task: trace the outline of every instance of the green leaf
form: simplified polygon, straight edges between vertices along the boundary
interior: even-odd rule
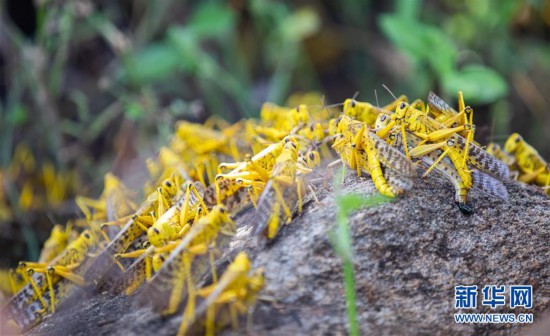
[[[365,197],[361,195],[355,194],[349,194],[347,195],[341,195],[337,197],[337,203],[343,214],[348,215],[353,211],[358,209],[362,207],[365,202]]]
[[[397,15],[388,14],[380,16],[379,25],[384,34],[392,43],[396,48],[400,50],[414,63],[418,63],[422,59],[427,57],[427,53],[422,36],[425,34],[425,27],[414,21],[405,19]]]
[[[396,0],[395,3],[396,8],[396,12],[402,17],[405,17],[410,19],[414,19],[418,17],[421,6],[421,0]]]
[[[224,38],[228,33],[233,31],[235,26],[235,13],[228,7],[218,3],[202,3],[192,16],[187,25],[187,29],[191,32],[196,35],[198,39],[209,38]]]
[[[457,51],[450,39],[438,28],[432,27],[428,27],[425,32],[426,36],[424,37],[426,45],[429,63],[439,76],[443,76],[454,71]]]
[[[124,62],[125,72],[131,82],[138,84],[143,84],[163,80],[173,76],[178,67],[179,59],[177,51],[169,45],[165,43],[155,43],[157,44],[152,44],[138,52],[127,57]]]
[[[443,75],[452,72],[456,58],[456,48],[447,36],[438,28],[427,25],[420,22],[408,19],[395,14],[387,14],[380,17],[379,24],[385,36],[391,41],[393,45],[404,53],[408,57],[415,67],[422,62],[428,63],[438,74]]]
[[[446,94],[455,96],[458,91],[463,91],[466,101],[478,104],[491,103],[505,95],[508,89],[508,86],[504,79],[495,71],[486,67],[478,65],[470,65],[457,72],[448,75],[443,78],[443,88]]]
[[[444,29],[449,36],[453,36],[454,39],[459,41],[466,45],[472,44],[477,38],[479,38],[477,29],[479,28],[472,23],[471,15],[463,14],[458,13],[451,16],[446,20],[444,25]]]
[[[185,73],[193,72],[199,65],[202,53],[198,46],[197,36],[190,30],[185,27],[171,27],[167,34],[167,41],[177,52],[179,65]]]
[[[384,204],[390,202],[392,198],[379,194],[371,195],[366,197],[362,195],[358,194],[339,195],[336,200],[340,210],[345,216],[349,216],[350,213],[360,208],[373,207]]]
[[[289,41],[298,42],[311,36],[317,32],[320,28],[321,22],[317,12],[311,8],[306,7],[298,10],[285,18],[280,27],[282,36],[284,40]]]
[[[13,126],[18,126],[24,124],[28,119],[28,112],[25,106],[20,104],[16,104],[18,105],[13,106],[8,112],[6,120],[8,124],[12,125]]]
[[[125,110],[125,115],[130,119],[135,121],[140,120],[143,116],[145,112],[143,108],[139,102],[131,100],[127,102]]]

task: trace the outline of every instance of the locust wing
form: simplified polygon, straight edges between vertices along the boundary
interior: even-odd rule
[[[491,175],[501,180],[507,180],[510,176],[510,172],[508,166],[503,162],[490,154],[480,147],[470,142],[468,153],[468,157],[467,162],[471,165],[482,171]],[[464,151],[466,144],[466,139],[459,135],[453,135],[456,139],[456,146],[462,151]]]
[[[508,166],[503,162],[491,155],[483,149],[471,141],[469,145],[467,162],[471,165],[484,172],[492,175],[502,180],[509,179],[510,174]],[[426,127],[427,131],[431,132],[444,129],[446,127],[429,116],[424,115],[422,118],[422,122]],[[467,140],[462,136],[458,134],[451,135],[454,139],[457,147],[463,152],[465,149]]]
[[[428,104],[430,108],[430,111],[435,112],[434,114],[443,114],[448,117],[453,117],[457,114],[458,114],[456,110],[455,110],[441,98],[437,95],[434,92],[430,91],[428,97]]]
[[[176,309],[179,304],[174,304],[173,300],[180,302],[187,296],[185,282],[190,279],[193,284],[197,284],[202,275],[208,271],[210,266],[210,260],[209,253],[190,257],[189,253],[189,249],[194,246],[196,240],[199,240],[211,248],[213,245],[216,250],[222,250],[228,245],[232,238],[228,232],[233,234],[236,229],[233,221],[221,222],[219,227],[210,225],[208,221],[203,216],[191,229],[166,259],[158,271],[146,285],[140,298],[140,303],[151,305],[158,310],[166,309],[167,305],[171,309]],[[186,260],[191,263],[189,271],[185,268]]]
[[[415,167],[412,161],[410,160],[402,153],[397,149],[391,146],[375,134],[369,131],[365,133],[369,140],[373,145],[378,158],[384,167],[393,171],[404,178],[408,178],[411,179],[417,176]]]
[[[491,176],[482,172],[477,170],[473,170],[471,174],[472,178],[472,190],[478,190],[487,195],[494,198],[499,199],[504,201],[508,199],[508,193],[506,188],[503,183]]]

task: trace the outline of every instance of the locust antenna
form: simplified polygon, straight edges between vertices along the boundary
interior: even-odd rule
[[[495,133],[494,135],[494,133],[496,121],[494,118],[492,121],[490,137],[489,137],[491,142],[495,141],[494,140]]]
[[[326,96],[323,94],[321,97],[321,111],[325,111],[327,109],[326,100]],[[315,121],[317,121],[316,119]]]
[[[343,103],[338,103],[334,104],[325,106],[327,108],[337,107],[342,106],[345,104]],[[359,93],[357,90],[354,95],[353,95],[351,99],[354,100],[355,100],[355,99],[359,94]]]
[[[322,111],[326,109],[327,109],[326,100],[326,96],[323,94],[321,97]]]
[[[381,85],[392,95],[392,96],[396,101],[397,99],[397,98],[388,87],[384,84]]]
[[[49,220],[51,223],[51,224],[55,225],[56,223],[56,221],[52,213],[50,212],[48,212],[46,216]]]
[[[375,98],[376,102],[376,106],[379,107],[379,103],[378,98],[377,91],[378,90],[374,89]]]
[[[336,103],[331,105],[327,105],[324,107],[328,109],[329,108],[330,108],[342,106],[345,104],[343,103]]]
[[[323,109],[327,107],[325,104],[325,95],[322,95],[320,99],[321,103],[320,105],[308,105],[308,107],[321,107],[319,108]]]

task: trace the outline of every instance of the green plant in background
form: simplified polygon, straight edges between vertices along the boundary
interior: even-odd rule
[[[0,121],[0,166],[6,166],[10,161],[14,144],[22,140],[46,139],[35,143],[32,150],[46,157],[53,157],[56,166],[75,165],[85,174],[100,179],[96,174],[98,164],[87,155],[92,147],[113,143],[124,129],[131,129],[135,141],[143,143],[152,150],[167,141],[166,137],[175,119],[204,119],[213,113],[231,120],[258,114],[260,104],[267,99],[281,104],[292,88],[296,71],[300,67],[300,78],[315,78],[301,51],[301,42],[320,28],[318,13],[310,8],[292,10],[287,4],[266,0],[259,0],[248,3],[241,10],[251,14],[246,33],[239,32],[238,9],[223,1],[217,0],[201,2],[191,6],[173,0],[157,2],[139,0],[131,3],[131,21],[121,28],[121,14],[128,10],[121,2],[114,2],[102,9],[85,2],[55,3],[44,1],[37,3],[37,29],[34,38],[27,38],[8,20],[2,21],[1,30],[6,33],[4,56],[12,69],[8,75],[8,94]],[[85,55],[88,65],[104,61],[95,77],[72,72],[77,53],[97,42],[105,43],[106,55],[99,54]],[[106,159],[114,148],[95,148]],[[34,124],[29,116],[36,113],[42,120]],[[267,81],[266,89],[261,91],[262,81]],[[25,134],[25,139],[18,139],[17,134]],[[264,77],[258,78],[259,67]],[[109,170],[106,164],[101,171]]]
[[[184,26],[172,26],[167,32],[165,38],[161,41],[150,45],[129,55],[124,60],[124,75],[130,84],[140,86],[168,80],[179,74],[194,77],[204,89],[205,101],[213,113],[223,114],[227,109],[215,92],[219,90],[236,101],[241,116],[257,115],[259,106],[253,103],[251,69],[242,61],[248,57],[239,53],[236,32],[236,23],[235,12],[222,2],[205,2],[196,9]],[[291,86],[291,76],[300,59],[300,42],[318,29],[320,23],[316,13],[306,8],[291,13],[287,6],[276,2],[259,0],[251,2],[250,9],[260,34],[265,36],[264,57],[273,70],[268,89],[267,100],[280,103],[286,97]],[[221,45],[221,60],[214,57],[212,51],[202,47],[206,41]]]
[[[99,6],[94,1],[36,1],[36,33],[27,37],[6,17],[5,2],[0,2],[0,53],[3,81],[0,109],[0,169],[8,166],[17,143],[29,144],[38,162],[51,161],[60,172],[75,168],[84,181],[93,181],[80,191],[85,194],[99,190],[103,173],[112,169],[121,175],[129,167],[134,169],[137,156],[149,156],[167,140],[176,119],[202,121],[213,114],[232,120],[257,115],[263,101],[282,103],[288,94],[297,90],[319,90],[334,103],[361,91],[361,97],[374,101],[373,91],[386,83],[393,91],[423,98],[429,89],[441,92],[450,103],[454,103],[457,91],[463,90],[467,103],[476,104],[476,122],[482,118],[498,137],[518,130],[547,157],[550,129],[549,102],[543,93],[550,90],[550,50],[546,38],[550,20],[550,1],[474,0],[432,2],[419,0],[322,2],[309,2],[306,8],[293,3],[268,0],[232,1],[213,0],[197,2],[166,0],[109,1]],[[404,68],[394,50],[403,54],[411,66]],[[531,113],[518,116],[517,109]]]
[[[504,77],[511,88],[510,93],[516,94],[515,103],[509,96],[490,106],[491,118],[495,123],[495,133],[505,135],[525,128],[526,137],[539,148],[547,148],[550,120],[548,112],[548,100],[543,96],[550,88],[547,78],[550,74],[550,52],[545,32],[549,26],[550,2],[545,0],[516,1],[512,0],[498,1],[494,0],[473,1],[469,0],[458,6],[449,5],[454,14],[442,18],[441,25],[447,34],[456,39],[463,49],[461,58],[466,62],[483,60]]]
[[[359,194],[348,194],[344,195],[339,193],[342,177],[345,171],[341,170],[336,174],[334,180],[334,189],[337,194],[336,198],[337,208],[336,221],[336,226],[329,234],[329,238],[335,252],[342,262],[344,277],[344,282],[345,296],[348,314],[349,328],[349,334],[355,336],[360,334],[359,327],[357,321],[357,314],[355,284],[355,279],[353,265],[352,239],[349,224],[349,217],[352,212],[361,209],[380,206],[391,201],[393,199],[377,193],[370,196],[366,196]]]
[[[467,102],[476,105],[490,104],[491,135],[496,135],[498,141],[513,131],[529,130],[527,138],[540,148],[546,147],[550,119],[547,113],[549,102],[542,93],[550,89],[547,78],[550,73],[550,53],[544,33],[550,25],[550,2],[542,0],[525,1],[507,0],[479,0],[445,1],[438,5],[420,0],[395,0],[395,12],[379,16],[378,23],[383,33],[399,51],[405,55],[411,66],[405,87],[416,95],[423,95],[427,90],[439,88],[448,101],[453,101],[458,90],[463,91]],[[525,106],[534,117],[525,119]]]
[[[455,96],[459,90],[463,91],[469,102],[480,104],[493,102],[503,97],[507,92],[508,87],[501,75],[492,69],[480,64],[468,64],[458,69],[457,65],[458,57],[457,47],[451,38],[439,27],[419,21],[420,8],[423,1],[398,0],[396,4],[397,9],[396,13],[382,15],[379,19],[380,27],[384,33],[396,47],[406,55],[411,64],[412,69],[410,81],[411,87],[416,90],[415,95],[421,96],[439,84],[447,96]]]
[[[267,0],[257,0],[239,5],[217,0],[190,3],[171,0],[161,1],[136,0],[129,3],[114,0],[103,6],[84,1],[36,1],[36,31],[27,37],[8,17],[5,2],[0,2],[0,34],[5,37],[0,42],[0,67],[9,70],[2,74],[7,93],[0,104],[0,170],[9,166],[13,159],[14,148],[21,143],[28,144],[38,163],[52,161],[56,170],[65,171],[74,167],[88,184],[78,190],[83,195],[99,191],[105,171],[113,170],[124,179],[133,179],[125,172],[145,170],[142,166],[134,167],[137,156],[152,155],[155,150],[167,142],[175,121],[179,119],[203,120],[214,114],[233,120],[259,113],[260,104],[267,99],[281,104],[294,86],[295,74],[307,82],[304,87],[316,87],[316,77],[301,49],[302,41],[316,32],[321,24],[316,11],[310,8],[291,8],[288,4]],[[52,223],[36,223],[15,217],[14,223],[28,223],[30,227],[48,227]],[[18,199],[18,190],[14,185],[12,199]],[[249,13],[250,20],[243,21],[243,12]],[[73,206],[68,212],[78,211]],[[24,213],[15,209],[15,214]]]

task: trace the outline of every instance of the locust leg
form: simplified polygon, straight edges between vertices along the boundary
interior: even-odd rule
[[[427,154],[435,150],[446,148],[441,155],[440,155],[423,175],[423,177],[427,176],[445,156],[448,156],[451,160],[466,187],[471,188],[472,184],[472,180],[471,176],[470,171],[461,167],[462,159],[460,154],[454,147],[455,141],[451,139],[449,141],[432,144],[419,145],[411,150],[411,155],[414,157],[419,157],[423,155]]]
[[[117,254],[114,255],[115,259],[124,258],[138,258],[142,255],[146,253],[152,253],[150,252],[154,251],[154,246],[149,246],[148,248],[144,249],[139,249],[129,252],[125,253],[121,253]]]
[[[46,277],[48,287],[50,294],[51,305],[50,305],[52,313],[55,313],[55,305],[56,307],[55,298],[55,294],[53,286],[53,276],[57,275],[65,279],[74,283],[79,286],[84,286],[85,282],[84,278],[72,272],[73,269],[79,266],[79,263],[74,265],[66,266],[52,266],[45,268],[36,268],[38,269],[31,268],[32,273],[36,272],[43,273]]]
[[[475,128],[473,124],[469,123],[471,124],[465,124],[464,129],[468,131],[466,139],[466,142],[464,150],[462,163],[461,168],[467,167],[466,166],[466,162],[468,158],[470,145],[473,141],[474,132]]]
[[[270,240],[271,239],[275,236],[277,232],[279,227],[280,215],[280,205],[277,201],[273,206],[271,212],[268,222],[267,229],[267,236]]]
[[[43,297],[42,296],[42,292],[38,287],[36,283],[33,278],[34,273],[34,269],[28,269],[23,272],[23,273],[25,281],[30,283],[37,296],[39,300],[42,305],[42,312],[45,312],[47,309],[47,305]]]
[[[87,220],[91,220],[92,216],[91,209],[103,211],[105,211],[105,202],[102,200],[96,200],[80,196],[79,196],[75,198],[75,203],[76,201],[77,205],[84,214]]]
[[[194,318],[195,313],[195,309],[196,293],[194,284],[191,275],[191,259],[189,254],[184,254],[182,260],[182,267],[184,271],[184,276],[186,280],[188,290],[187,299],[187,303],[185,308],[183,312],[182,321],[180,327],[178,331],[178,335],[185,335],[187,329]],[[178,297],[178,302],[180,300]]]
[[[157,196],[158,204],[156,216],[158,218],[160,218],[170,207],[169,201],[165,196],[162,189],[161,187],[157,188]]]
[[[420,110],[424,112],[426,112],[426,106],[424,102],[421,99],[417,99],[411,103],[410,106],[413,108]],[[395,108],[397,105],[398,104],[395,104]]]
[[[540,167],[540,168],[534,171],[524,174],[519,177],[519,181],[529,184],[538,179],[538,176],[542,174],[546,169],[546,167]]]
[[[290,209],[287,205],[284,199],[283,193],[278,185],[278,182],[280,182],[287,185],[291,185],[293,181],[289,181],[286,177],[279,176],[281,177],[278,177],[274,178],[272,185],[277,197],[278,203],[279,201],[282,206],[284,211],[287,218],[291,218],[292,214]]]
[[[406,157],[410,160],[411,157],[408,149],[408,145],[406,132],[405,123],[401,121],[400,125],[401,133],[403,141],[403,145]]]
[[[191,185],[190,189],[198,200],[203,210],[204,214],[208,214],[208,209],[205,203],[204,204],[203,196],[202,196],[194,185]],[[214,181],[216,180],[214,177]]]
[[[363,147],[362,146],[363,136],[365,129],[364,127],[361,127],[355,136],[353,142],[351,152],[351,162],[355,166],[351,169],[356,169],[358,177],[359,176],[361,176],[361,168],[362,168],[359,163],[358,147],[359,148]]]
[[[387,183],[383,175],[382,168],[380,162],[377,157],[377,153],[371,140],[367,140],[366,146],[368,161],[368,166],[370,174],[375,185],[379,192],[383,195],[390,197],[394,197],[396,196],[389,185]]]

